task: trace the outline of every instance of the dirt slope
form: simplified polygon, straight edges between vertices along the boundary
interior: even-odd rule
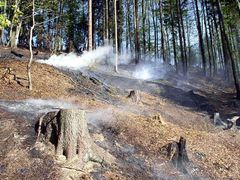
[[[101,83],[93,79],[76,74],[67,73],[47,65],[36,63],[33,64],[33,86],[34,90],[31,93],[26,87],[26,61],[5,60],[0,62],[1,74],[6,66],[15,69],[18,81],[12,80],[12,84],[9,84],[3,80],[0,80],[0,99],[4,99],[13,100],[31,98],[56,99],[63,99],[81,105],[85,109],[90,110],[88,119],[90,132],[96,143],[107,150],[117,158],[118,162],[115,166],[102,168],[98,166],[90,173],[86,173],[84,176],[86,179],[90,177],[94,179],[189,179],[193,178],[214,179],[222,179],[227,178],[236,179],[240,178],[239,170],[240,162],[238,156],[240,152],[240,141],[239,132],[216,129],[213,125],[208,112],[197,108],[199,99],[194,96],[193,100],[184,99],[187,102],[194,102],[191,108],[181,103],[177,103],[168,97],[161,94],[161,90],[165,90],[170,95],[174,93],[177,98],[177,92],[187,97],[193,96],[186,91],[173,91],[175,87],[169,82],[167,87],[164,83],[146,86],[149,82],[137,83],[132,87],[141,90],[140,94],[141,100],[139,103],[134,103],[126,98],[129,86],[123,86],[125,81],[132,85],[134,80],[131,81],[124,78],[117,77],[107,75],[103,76],[108,83],[112,82],[112,88],[108,89]],[[68,178],[77,179],[77,176],[83,176],[83,174],[70,170],[61,169],[51,154],[45,154],[34,147],[35,135],[33,128],[35,120],[30,118],[25,119],[17,114],[9,113],[4,109],[0,108],[1,119],[0,120],[0,144],[2,148],[0,152],[0,175],[1,179],[13,179],[17,176],[21,179],[54,179],[64,174]],[[161,148],[168,143],[179,139],[181,135],[187,139],[187,150],[191,161],[188,168],[188,174],[184,174],[180,172],[172,166],[161,152]],[[115,89],[114,86],[122,81],[122,90]],[[146,91],[141,85],[149,88],[152,87],[152,91]]]

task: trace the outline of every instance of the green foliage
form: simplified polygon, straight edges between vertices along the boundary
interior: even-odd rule
[[[3,8],[5,4],[4,1],[0,1],[0,9],[2,6]]]
[[[20,9],[18,5],[17,7],[16,3],[15,5],[12,5],[12,9],[14,12],[13,18],[12,21],[13,24],[16,25],[19,23],[20,19],[23,15],[23,13]]]
[[[0,14],[0,30],[2,30],[4,28],[8,27],[10,24],[11,23],[4,14]]]
[[[221,2],[223,14],[225,21],[228,25],[233,26],[239,23],[240,23],[239,19],[240,19],[238,11],[238,5],[236,1],[235,0],[233,1],[234,0],[230,0],[225,2]]]
[[[5,14],[0,14],[0,30],[2,30],[4,28],[8,27],[10,24],[10,22],[7,18]],[[5,2],[0,0],[0,8],[1,8],[5,6]]]

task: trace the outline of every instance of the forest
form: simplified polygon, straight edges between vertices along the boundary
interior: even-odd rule
[[[240,98],[239,66],[240,52],[240,36],[239,27],[240,5],[238,0],[233,0],[229,1],[223,0],[183,0],[120,0],[114,1],[110,0],[90,1],[78,0],[69,1],[61,0],[45,1],[5,0],[0,3],[1,13],[0,17],[1,23],[1,44],[13,47],[29,45],[30,32],[29,30],[33,24],[32,16],[34,16],[34,29],[33,33],[34,41],[34,47],[56,52],[61,51],[80,51],[84,49],[90,50],[105,45],[111,41],[118,53],[126,52],[131,53],[133,60],[136,64],[142,61],[152,59],[174,65],[177,73],[182,73],[187,75],[189,69],[193,67],[201,68],[204,75],[210,77],[219,75],[219,73],[229,80],[234,80],[238,98]]]
[[[0,146],[5,148],[0,149],[0,179],[112,179],[239,179],[240,127],[240,0],[40,0],[0,0]]]

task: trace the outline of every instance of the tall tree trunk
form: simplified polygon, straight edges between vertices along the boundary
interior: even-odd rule
[[[32,85],[31,72],[31,68],[33,57],[32,46],[32,42],[33,30],[35,26],[35,0],[33,0],[32,3],[32,26],[30,30],[29,46],[30,54],[30,59],[27,67],[28,75],[28,84],[29,90],[32,90]]]
[[[115,60],[115,70],[118,74],[118,30],[117,15],[117,0],[114,0],[114,12],[115,26],[115,54],[116,52],[115,57],[116,55]]]
[[[183,35],[182,31],[181,24],[180,20],[181,22],[180,7],[181,9],[180,5],[179,0],[177,0],[176,4],[177,6],[177,13],[178,19],[177,21],[178,25],[178,29],[179,39],[180,45],[181,59],[183,71],[184,76],[186,74],[185,67],[184,51],[183,42],[182,33]]]
[[[210,19],[208,18],[210,15],[208,9],[206,8],[207,17],[207,21],[209,32],[209,40],[212,57],[213,69],[213,75],[216,75],[217,73],[217,68],[216,57],[216,53],[213,43],[213,25],[212,21],[210,24]]]
[[[201,26],[200,17],[198,5],[198,1],[196,0],[194,0],[195,4],[196,16],[196,20],[198,33],[199,45],[200,50],[202,59],[203,69],[204,74],[206,77],[206,60],[204,47],[203,38]]]
[[[139,63],[140,55],[140,47],[139,32],[138,16],[138,0],[134,0],[134,19],[135,35],[135,63],[137,64]]]
[[[170,48],[170,40],[169,33],[170,31],[166,25],[165,29],[166,39],[166,60],[169,65],[171,60],[170,59],[171,55]]]
[[[142,19],[143,33],[143,53],[145,56],[146,52],[146,28],[145,30],[146,26],[145,28],[146,18],[146,11],[145,7],[146,9],[145,0],[142,0]]]
[[[1,31],[1,42],[3,46],[4,44],[4,33],[5,29],[3,28]],[[3,12],[6,17],[7,2],[7,0],[5,0],[4,3],[4,7]]]
[[[206,15],[206,11],[205,4],[206,4],[205,0],[202,0],[201,4],[202,2],[203,17],[204,24],[205,30],[205,36],[207,45],[208,59],[209,63],[210,77],[212,77],[212,58],[210,50],[211,50],[209,43],[209,39],[207,25]]]
[[[240,14],[240,0],[236,0],[236,2],[238,6],[239,16]]]
[[[175,34],[174,25],[175,24],[174,21],[174,14],[172,6],[172,3],[171,5],[171,24],[172,38],[173,48],[174,58],[174,62],[176,70],[176,73],[178,73],[178,66],[177,59],[176,44],[176,38]]]
[[[153,0],[150,1],[151,3],[150,2],[151,6],[152,20],[153,24],[154,38],[154,57],[156,61],[157,55],[157,23],[155,15],[155,7],[154,2]]]
[[[22,25],[22,18],[16,28],[16,32],[15,39],[14,48],[17,48],[17,46],[19,42],[19,36]]]
[[[150,16],[150,10],[148,10],[148,53],[150,53],[151,49],[151,29]]]
[[[218,0],[217,1],[217,9],[219,14],[220,26],[221,34],[223,39],[222,40],[223,48],[225,49],[226,57],[230,59],[231,67],[232,65],[232,70],[236,92],[237,99],[240,99],[240,79],[237,71],[236,64],[235,60],[234,59],[231,51],[229,39],[226,33],[225,25],[224,22],[224,18],[222,14],[221,5],[220,1]]]
[[[131,14],[130,9],[130,4],[129,0],[127,0],[127,17],[126,15],[127,21],[127,25],[126,40],[126,48],[128,51],[130,45],[130,50],[132,53],[132,45],[131,30],[131,17],[130,12]]]
[[[109,19],[109,7],[108,0],[106,0],[105,4],[106,2],[106,9],[105,13],[106,19],[106,28],[105,26],[106,30],[105,28],[106,33],[105,31],[106,35],[107,45],[109,45],[109,21],[108,23]]]
[[[212,34],[214,35],[214,40],[215,38],[216,42],[215,44],[217,44],[215,49],[217,49],[216,52],[217,55],[219,60],[220,66],[221,67],[222,65],[222,69],[227,73],[224,74],[228,77],[226,78],[229,79],[229,71],[227,67],[226,66],[227,63],[225,57],[223,57],[223,51],[221,47],[221,43],[222,45],[220,38],[219,32],[218,28],[219,30],[219,24],[218,26],[217,20],[216,13],[213,13],[213,19],[214,29]],[[212,9],[210,10],[215,11],[215,7],[212,3]]]
[[[12,20],[10,31],[10,41],[8,42],[8,46],[10,46],[12,48],[16,47],[16,39],[17,34],[16,30],[17,32],[17,28],[14,24],[14,22],[17,17],[18,10],[20,1],[19,0],[15,0],[15,4],[14,9]]]
[[[188,70],[187,61],[188,63],[187,54],[186,40],[185,33],[185,28],[183,18],[183,11],[181,7],[181,1],[179,0],[179,5],[180,9],[179,7],[180,17],[180,21],[182,32],[183,44],[183,48],[184,62],[183,61],[184,65],[184,70],[183,68],[184,72],[184,75],[187,75]]]
[[[161,51],[163,62],[166,62],[165,47],[165,42],[164,44],[165,40],[164,30],[163,21],[163,12],[162,8],[163,10],[163,5],[162,0],[159,0],[160,15],[160,19],[158,20],[160,20],[160,24],[161,38]]]
[[[88,23],[88,50],[91,51],[92,51],[93,47],[93,22],[92,7],[92,0],[89,0],[88,3],[88,19],[89,17],[88,21],[89,25]]]

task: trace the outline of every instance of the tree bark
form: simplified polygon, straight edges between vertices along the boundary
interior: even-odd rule
[[[32,26],[30,30],[29,48],[30,52],[30,58],[29,62],[27,66],[28,78],[28,86],[29,90],[32,90],[32,85],[31,70],[31,66],[33,59],[32,45],[32,41],[33,31],[35,24],[35,0],[33,0],[32,3],[33,7],[32,8]]]
[[[184,51],[183,42],[183,34],[181,26],[181,22],[180,22],[181,20],[180,7],[181,9],[179,0],[177,0],[176,4],[177,8],[177,13],[178,19],[177,17],[178,21],[177,19],[178,26],[179,40],[180,45],[181,59],[183,71],[184,76],[186,74],[185,67]]]
[[[134,0],[134,19],[135,35],[135,63],[137,64],[139,63],[140,55],[140,46],[139,35],[139,31],[138,16],[138,0]]]
[[[77,166],[81,168],[89,161],[92,161],[100,163],[112,163],[116,160],[114,157],[99,147],[94,143],[89,133],[85,116],[85,111],[76,109],[64,109],[66,110],[61,110],[57,112],[50,112],[43,116],[36,122],[35,127],[38,136],[37,141],[45,143],[46,145],[51,144],[55,146],[55,154],[58,156],[62,156],[62,155],[66,157],[67,162],[73,162],[77,161]]]
[[[172,39],[173,47],[174,61],[175,66],[176,70],[176,73],[178,73],[178,69],[177,56],[176,45],[176,41],[175,37],[176,39],[175,33],[174,22],[174,18],[173,5],[171,1],[171,27]]]
[[[58,137],[58,143],[56,149],[56,154],[59,155],[65,155],[67,159],[67,160],[71,160],[76,156],[78,156],[81,161],[81,162],[85,162],[87,160],[92,142],[88,131],[87,124],[85,120],[85,112],[80,110],[61,110],[59,119],[60,123],[60,127]]]
[[[206,11],[205,4],[206,4],[205,0],[202,0],[201,5],[202,3],[203,18],[205,30],[205,34],[207,49],[208,55],[209,69],[210,73],[210,77],[212,77],[212,58],[210,50],[211,50],[209,40],[207,25],[206,14],[207,14]]]
[[[4,44],[4,33],[5,29],[3,28],[1,31],[1,42],[3,46]],[[7,4],[7,0],[5,0],[4,3],[4,8],[3,12],[6,17]]]
[[[92,8],[92,0],[89,0],[88,3],[88,14],[89,12],[88,16],[89,20],[88,21],[89,25],[88,23],[88,50],[91,51],[92,51],[93,47],[93,23]]]
[[[161,38],[161,51],[163,62],[166,62],[165,47],[165,38],[164,40],[165,36],[164,32],[163,19],[163,5],[162,0],[159,0],[160,15],[160,19],[158,20],[160,20],[160,24]]]
[[[108,46],[109,44],[109,21],[108,23],[109,19],[109,7],[108,0],[106,0],[105,5],[106,6],[105,13],[106,19],[105,17],[106,23],[105,22],[106,25],[105,30],[105,34],[106,38],[105,36],[107,43]]]
[[[146,20],[146,9],[145,0],[142,0],[142,24],[143,28],[142,26],[143,32],[142,31],[143,39],[143,53],[145,57],[146,51],[146,26],[145,28]]]
[[[22,24],[22,18],[16,28],[16,32],[15,39],[14,48],[18,48],[17,47],[19,40],[19,36]]]
[[[198,5],[198,1],[196,0],[194,0],[195,4],[196,12],[196,19],[198,34],[199,42],[199,46],[201,54],[203,66],[203,70],[205,77],[206,75],[206,60],[204,46],[202,32],[200,18]]]
[[[116,55],[115,60],[115,72],[119,73],[118,72],[118,31],[117,16],[117,0],[114,0],[114,13],[115,11],[114,15],[115,19],[114,17],[115,21],[115,54],[116,52],[115,57]]]
[[[222,44],[224,49],[225,55],[227,59],[230,59],[230,63],[232,68],[233,77],[236,90],[236,95],[237,99],[240,99],[240,80],[237,70],[236,65],[237,67],[237,65],[233,57],[230,46],[229,39],[226,33],[224,22],[223,16],[222,14],[221,5],[219,0],[217,0],[217,7],[219,15],[220,23],[220,28],[222,39]]]

